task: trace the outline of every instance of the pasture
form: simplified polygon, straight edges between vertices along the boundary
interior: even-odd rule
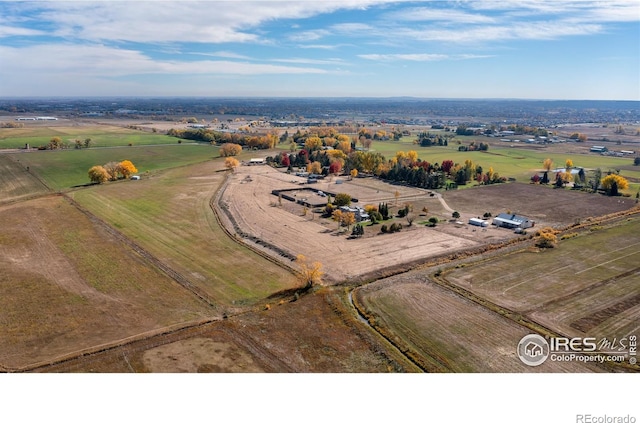
[[[497,256],[491,259],[446,271],[443,277],[450,283],[464,288],[499,305],[521,313],[562,333],[567,333],[573,336],[605,336],[609,338],[638,334],[640,317],[640,303],[637,298],[640,293],[640,218],[636,215],[605,226],[598,226],[575,237],[561,240],[556,248],[541,251],[528,249]]]
[[[179,324],[211,318],[218,314],[214,310],[156,268],[100,225],[95,223],[60,196],[47,196],[0,207],[0,323],[0,367],[15,369],[41,362],[86,349],[117,342],[125,338]]]
[[[41,122],[27,122],[23,128],[0,128],[0,149],[9,149],[24,148],[27,143],[32,149],[47,145],[52,137],[59,137],[65,143],[69,144],[72,149],[75,145],[75,139],[82,141],[91,138],[91,147],[106,147],[127,146],[132,143],[134,146],[164,144],[177,144],[177,139],[158,133],[152,133],[110,124],[79,124],[63,120],[45,124]]]
[[[588,148],[572,143],[563,145],[567,152],[562,152],[559,147],[553,146],[545,149],[533,148],[523,144],[502,143],[491,138],[481,138],[480,141],[491,143],[488,151],[458,151],[458,146],[454,141],[445,147],[423,147],[413,144],[414,137],[405,137],[398,141],[374,141],[370,151],[382,153],[388,159],[394,156],[397,151],[416,151],[420,159],[433,163],[441,163],[445,160],[452,160],[456,163],[463,163],[468,159],[481,166],[485,172],[491,167],[501,176],[515,179],[520,182],[528,183],[533,175],[543,170],[543,163],[546,158],[552,158],[555,167],[564,167],[566,160],[570,158],[575,166],[584,168],[587,173],[587,179],[591,176],[590,171],[598,168],[602,169],[603,175],[608,171],[620,170],[620,174],[628,179],[631,187],[623,192],[634,195],[640,187],[640,167],[633,165],[633,157],[623,157],[603,156],[588,152]],[[463,145],[467,145],[473,140],[480,142],[474,139],[462,141]],[[475,186],[476,182],[472,182],[464,187]],[[466,137],[456,137],[462,139]]]
[[[138,174],[143,175],[147,172],[154,172],[159,170],[203,162],[218,156],[218,148],[207,145],[176,145],[129,147],[100,148],[62,150],[56,151],[35,151],[19,155],[22,166],[29,166],[31,171],[37,173],[53,190],[67,190],[73,187],[90,183],[87,173],[90,168],[95,165],[102,165],[111,161],[131,160],[138,169]]]
[[[123,181],[74,191],[69,194],[84,207],[111,224],[125,235],[149,251],[179,273],[191,283],[206,292],[215,302],[229,307],[253,303],[277,291],[294,287],[295,279],[286,269],[249,250],[229,237],[218,224],[210,207],[210,201],[224,180],[225,174],[222,159],[194,165],[175,168],[146,177],[138,181]],[[207,147],[195,147],[202,150]]]

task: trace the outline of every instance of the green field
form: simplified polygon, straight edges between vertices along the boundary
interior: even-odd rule
[[[416,151],[420,159],[433,163],[441,163],[445,160],[452,160],[456,163],[462,163],[468,159],[481,166],[485,172],[491,167],[501,176],[515,179],[520,182],[528,182],[533,175],[543,169],[543,161],[547,158],[551,158],[557,167],[564,167],[566,160],[571,159],[575,167],[583,167],[587,171],[600,168],[604,175],[608,171],[619,169],[622,176],[630,179],[630,188],[624,192],[634,195],[640,187],[640,167],[633,165],[633,158],[627,157],[614,157],[591,154],[575,154],[555,153],[523,148],[501,147],[491,146],[487,152],[478,151],[462,152],[457,151],[458,146],[453,143],[445,147],[423,147],[413,144],[414,137],[405,137],[398,141],[374,141],[370,151],[382,153],[387,159],[394,157],[397,151]],[[465,140],[464,145],[469,144]]]
[[[193,284],[208,293],[216,301],[230,306],[256,302],[277,291],[294,287],[295,279],[288,271],[256,254],[229,238],[219,226],[210,208],[209,202],[225,177],[225,172],[219,172],[223,167],[221,159],[191,166],[173,169],[138,181],[122,181],[70,192],[74,199],[183,275]]]
[[[106,147],[135,145],[169,144],[177,144],[176,138],[158,133],[149,133],[117,126],[103,125],[91,125],[89,126],[43,126],[19,128],[0,128],[0,149],[24,148],[27,143],[32,149],[47,145],[50,139],[54,137],[59,137],[73,148],[77,139],[83,141],[87,138],[91,138],[91,147]]]
[[[25,166],[29,166],[32,172],[37,172],[53,190],[63,190],[90,182],[86,172],[94,165],[102,165],[111,161],[131,160],[141,175],[149,172],[202,162],[218,156],[218,148],[207,145],[176,145],[124,147],[50,151],[37,151],[19,155],[20,162]]]

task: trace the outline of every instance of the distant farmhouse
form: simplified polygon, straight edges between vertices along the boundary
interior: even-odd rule
[[[590,150],[591,152],[602,153],[607,151],[607,148],[604,146],[595,146],[595,145],[590,148]]]
[[[513,229],[524,229],[532,227],[535,225],[535,222],[525,217],[513,214],[501,213],[493,219],[492,224],[498,227],[503,227]]]
[[[341,206],[340,209],[341,211],[346,212],[354,213],[355,218],[357,223],[358,222],[367,221],[371,219],[368,213],[361,207],[357,207]]]

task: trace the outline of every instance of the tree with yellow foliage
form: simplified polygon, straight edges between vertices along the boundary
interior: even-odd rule
[[[543,161],[543,169],[547,171],[549,171],[552,169],[553,165],[553,160],[549,158],[548,158]]]
[[[239,166],[239,161],[233,157],[227,157],[224,163],[225,167],[233,172],[234,172],[236,167]]]
[[[300,271],[298,275],[298,280],[304,289],[308,289],[315,285],[321,284],[324,273],[322,270],[322,264],[318,261],[308,264],[306,257],[301,254],[297,256],[296,261],[300,268]]]
[[[320,162],[316,161],[312,162],[310,162],[307,166],[307,172],[311,174],[320,174],[322,171],[322,166]]]
[[[239,155],[242,150],[242,146],[238,144],[232,143],[223,143],[220,148],[219,153],[221,157],[227,157]]]
[[[317,150],[321,149],[323,145],[322,141],[319,137],[315,136],[311,136],[306,139],[305,144],[305,148],[310,151]]]
[[[90,168],[88,172],[89,177],[92,183],[101,184],[105,182],[109,179],[109,175],[103,166],[96,165]]]
[[[619,190],[623,190],[628,188],[629,186],[627,179],[617,174],[610,174],[601,179],[601,184],[602,188],[606,191],[608,195],[613,196],[617,196]]]
[[[573,162],[571,159],[567,159],[565,163],[565,167],[566,169],[570,169],[574,167]]]
[[[546,227],[537,232],[535,245],[540,248],[554,248],[557,244],[557,231],[550,227]]]

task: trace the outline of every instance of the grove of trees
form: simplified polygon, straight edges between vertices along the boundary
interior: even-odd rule
[[[90,168],[88,172],[88,176],[92,183],[100,184],[109,181],[114,181],[120,178],[128,178],[133,174],[138,172],[138,170],[132,162],[128,160],[124,160],[120,162],[109,162],[103,165],[97,165]]]

